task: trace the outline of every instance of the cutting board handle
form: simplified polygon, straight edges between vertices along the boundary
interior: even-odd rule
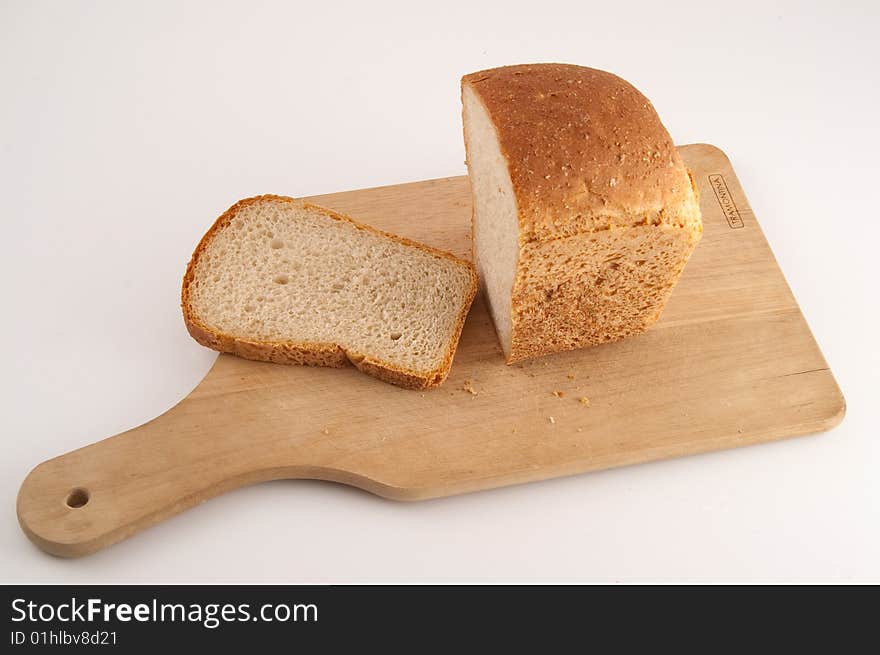
[[[255,362],[221,354],[208,374],[194,390],[176,406],[146,424],[47,461],[33,468],[20,487],[16,509],[22,530],[38,547],[56,556],[75,557],[90,554],[220,494],[249,484],[278,479],[320,479],[352,485],[385,497],[407,499],[412,495],[408,490],[349,469],[339,457],[338,435],[320,428],[322,418],[309,410],[309,398],[284,385],[308,375],[327,384],[336,384],[339,378],[322,375],[327,369],[302,369]],[[384,385],[351,369],[349,385]],[[267,395],[266,388],[281,390],[277,396]]]
[[[304,472],[294,466],[247,470],[243,465],[232,466],[221,458],[197,471],[192,468],[196,460],[178,452],[157,450],[154,446],[161,446],[160,432],[172,411],[148,424],[45,462],[33,469],[21,485],[17,501],[17,513],[21,527],[30,540],[49,553],[65,557],[75,557],[89,554],[221,493],[249,483],[281,477],[301,477]],[[170,475],[175,470],[180,477]]]
[[[353,482],[346,472],[307,465],[309,444],[284,449],[282,456],[251,443],[247,410],[212,393],[211,381],[239,371],[230,369],[229,357],[221,356],[206,378],[188,397],[164,414],[139,427],[47,461],[34,468],[22,483],[17,500],[17,515],[23,531],[38,547],[56,556],[75,557],[90,554],[210,498],[244,485],[279,478],[317,478]]]

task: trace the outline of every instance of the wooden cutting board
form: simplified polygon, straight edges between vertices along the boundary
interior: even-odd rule
[[[766,241],[726,156],[714,146],[699,144],[680,148],[700,187],[705,233],[659,323],[645,334],[622,342],[505,366],[483,301],[478,296],[467,320],[449,379],[440,388],[424,392],[403,390],[349,369],[323,369],[257,363],[222,354],[197,388],[171,410],[143,426],[37,465],[21,486],[17,506],[19,521],[27,536],[42,549],[59,556],[85,556],[209,498],[243,485],[278,478],[317,478],[350,484],[391,499],[417,500],[751,444],[829,429],[842,420],[846,404]],[[470,197],[465,176],[320,196],[312,200],[381,228],[469,257]]]

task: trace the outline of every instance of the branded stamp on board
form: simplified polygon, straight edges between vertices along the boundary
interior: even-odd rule
[[[744,223],[737,207],[730,193],[726,183],[722,175],[718,174],[713,174],[708,176],[709,181],[721,208],[731,229],[738,229],[744,227]]]

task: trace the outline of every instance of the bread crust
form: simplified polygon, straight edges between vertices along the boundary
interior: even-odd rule
[[[528,241],[553,239],[610,227],[633,225],[633,218],[648,223],[682,225],[693,223],[693,215],[679,209],[688,204],[691,189],[686,168],[650,101],[625,80],[604,71],[567,64],[525,64],[491,69],[464,76],[461,84],[471,86],[483,103],[494,124],[508,166],[519,209],[521,239]]]
[[[198,243],[188,264],[183,280],[181,294],[181,306],[186,327],[190,335],[199,343],[209,348],[248,359],[283,364],[335,367],[354,365],[360,370],[383,381],[408,389],[425,389],[441,384],[448,375],[465,321],[477,289],[477,276],[472,264],[449,253],[366,225],[338,212],[295,198],[267,194],[238,201],[218,218]],[[218,331],[203,323],[194,312],[190,298],[190,288],[195,276],[195,269],[200,257],[216,234],[227,226],[242,208],[264,201],[288,202],[302,208],[318,211],[333,219],[347,222],[358,228],[465,266],[469,274],[470,286],[466,300],[457,319],[452,339],[440,365],[435,369],[425,372],[399,367],[392,363],[379,360],[367,354],[349,350],[336,343],[281,341],[255,341]]]
[[[481,101],[494,126],[501,151],[507,165],[517,205],[519,230],[519,258],[511,296],[511,340],[508,363],[547,353],[612,341],[643,331],[659,318],[663,306],[701,235],[702,227],[696,185],[650,101],[628,82],[608,72],[567,64],[526,64],[484,70],[462,77],[462,89],[469,87]],[[680,257],[657,280],[648,303],[635,297],[640,313],[602,323],[586,313],[595,310],[613,316],[616,306],[594,280],[606,280],[604,273],[590,279],[564,280],[549,253],[585,268],[590,266],[589,254],[565,242],[581,242],[583,235],[636,229],[663,231],[670,228]],[[549,272],[542,278],[528,272],[536,267]]]

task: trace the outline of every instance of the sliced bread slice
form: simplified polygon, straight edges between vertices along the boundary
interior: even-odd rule
[[[330,210],[288,197],[266,195],[242,200],[225,212],[202,238],[189,263],[182,286],[182,307],[187,329],[196,341],[210,348],[255,360],[289,364],[340,367],[351,363],[370,375],[405,388],[426,388],[440,384],[448,374],[464,321],[476,291],[477,279],[472,265],[449,254],[375,229]]]

